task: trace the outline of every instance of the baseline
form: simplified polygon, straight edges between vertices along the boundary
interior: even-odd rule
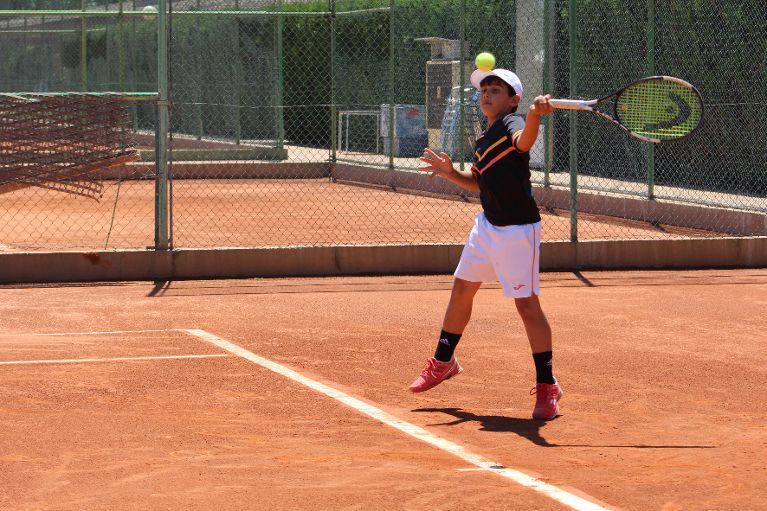
[[[88,363],[109,362],[132,361],[167,360],[176,359],[195,359],[216,358],[229,357],[229,354],[201,354],[199,355],[156,356],[128,357],[100,358],[68,359],[32,360],[8,361],[0,361],[0,365],[24,365],[47,364],[65,364]]]
[[[111,357],[96,357],[49,359],[15,360],[0,361],[0,366],[37,365],[66,364],[97,363],[139,361],[196,359],[223,358],[232,357],[230,353],[204,353],[202,354],[166,355],[154,355]],[[178,329],[139,329],[136,330],[93,331],[71,332],[31,333],[27,334],[9,333],[0,333],[0,338],[15,337],[22,335],[30,337],[55,337],[88,336],[117,335],[151,333],[164,333],[183,334],[179,337],[184,337],[185,331]]]

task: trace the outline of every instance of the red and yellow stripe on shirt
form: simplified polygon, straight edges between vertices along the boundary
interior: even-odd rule
[[[518,151],[516,144],[519,137],[522,133],[522,130],[517,130],[512,136],[511,141],[506,134],[487,148],[481,155],[477,152],[474,152],[478,162],[471,169],[474,173],[482,174],[498,161],[513,151]]]

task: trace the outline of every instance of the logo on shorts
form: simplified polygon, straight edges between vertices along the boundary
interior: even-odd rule
[[[513,286],[513,289],[516,291],[526,286],[523,284],[519,284],[515,286]]]

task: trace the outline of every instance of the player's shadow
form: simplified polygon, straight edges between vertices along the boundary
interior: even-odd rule
[[[546,439],[541,436],[540,431],[547,423],[547,421],[541,420],[491,415],[478,415],[465,411],[460,408],[420,408],[412,411],[417,412],[441,412],[455,417],[455,420],[443,423],[431,424],[431,426],[450,426],[468,422],[477,422],[481,424],[480,431],[497,432],[513,432],[537,445],[549,447],[557,445],[549,443]]]
[[[496,432],[509,432],[514,433],[537,445],[545,447],[585,447],[610,448],[659,449],[702,449],[715,448],[715,445],[655,445],[637,444],[633,445],[623,444],[558,444],[549,442],[541,434],[541,429],[551,421],[493,415],[477,415],[459,408],[421,408],[412,410],[416,412],[439,412],[454,416],[455,420],[442,423],[430,424],[430,426],[450,426],[468,422],[478,422],[481,426],[479,431]]]
[[[172,282],[171,280],[155,280],[152,288],[147,295],[147,297],[152,297],[163,296],[170,287]]]

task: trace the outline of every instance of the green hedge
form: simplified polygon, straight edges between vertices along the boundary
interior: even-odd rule
[[[673,0],[655,3],[654,19],[655,45],[653,74],[678,76],[695,84],[704,95],[705,115],[702,127],[690,138],[678,143],[662,145],[655,152],[655,176],[657,184],[709,189],[741,194],[764,195],[767,191],[767,138],[763,124],[767,119],[767,14],[760,0],[692,1]],[[597,97],[647,74],[647,28],[649,24],[645,2],[629,2],[618,0],[578,0],[577,91],[580,97]],[[579,119],[578,152],[580,173],[642,181],[647,179],[647,146],[602,123],[599,119],[589,119],[581,115]],[[567,55],[567,3],[561,0],[558,7],[557,94],[568,94]],[[559,148],[567,148],[566,125],[560,124],[557,139]],[[557,152],[557,162],[562,168],[567,166],[567,151]]]

